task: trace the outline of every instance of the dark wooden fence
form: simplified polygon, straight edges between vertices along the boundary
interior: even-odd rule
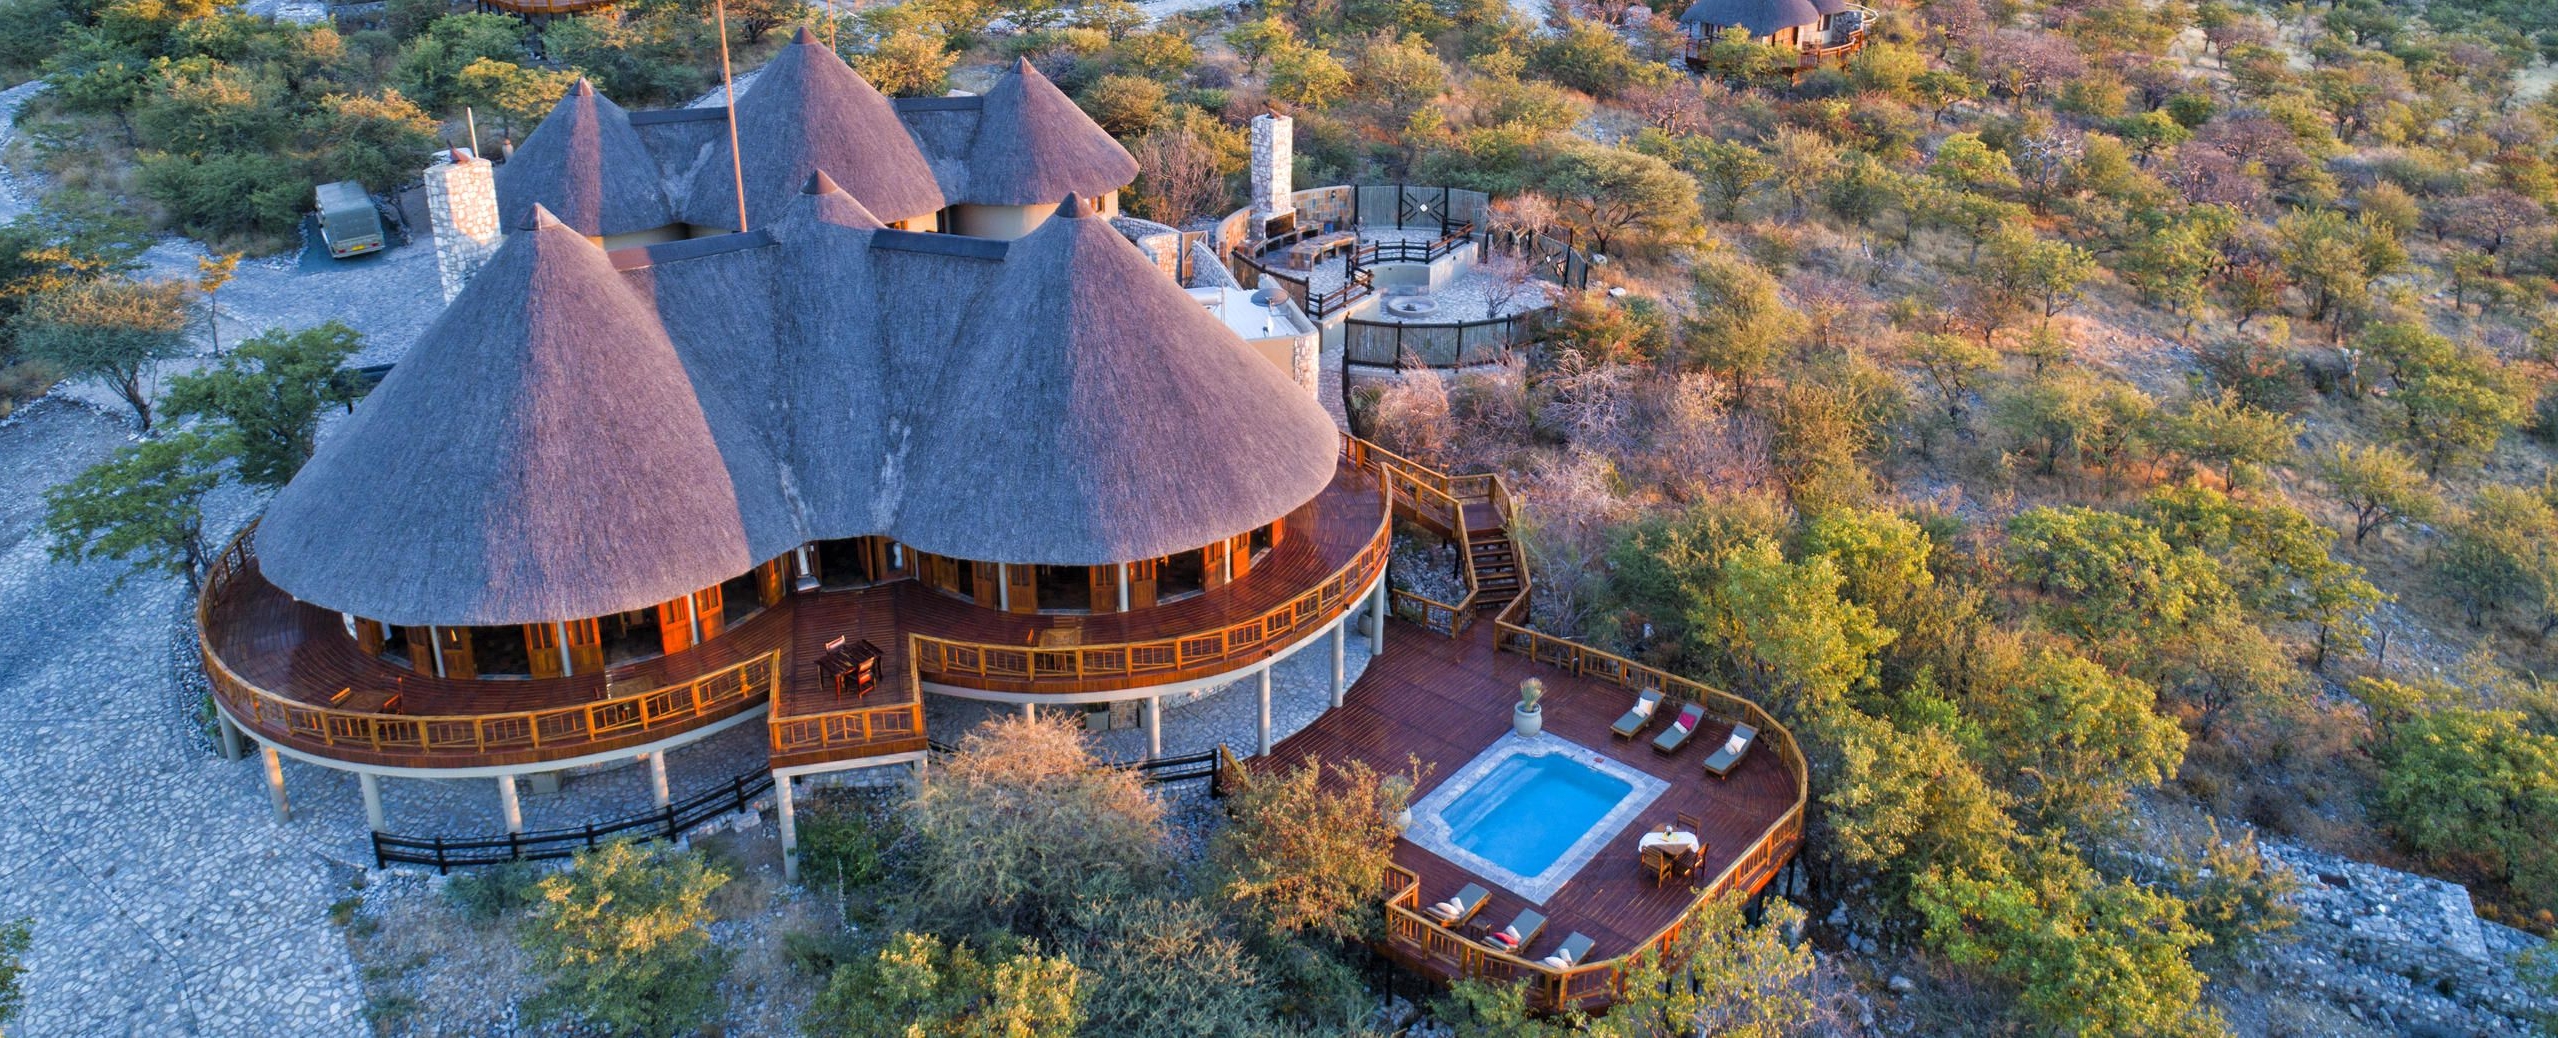
[[[667,840],[723,815],[740,813],[772,786],[771,772],[757,769],[662,809],[607,822],[578,827],[470,838],[414,837],[375,832],[372,841],[377,868],[396,863],[435,866],[440,873],[452,868],[571,857],[576,851],[616,839]]]

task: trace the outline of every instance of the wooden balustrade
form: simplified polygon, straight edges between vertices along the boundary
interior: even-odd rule
[[[640,692],[549,708],[474,715],[426,715],[359,711],[299,701],[260,687],[238,675],[215,651],[208,633],[211,606],[240,578],[254,570],[253,521],[215,558],[197,605],[198,640],[214,694],[234,720],[280,740],[408,759],[473,758],[495,753],[542,751],[555,753],[692,722],[771,697],[781,682],[782,652],[766,653],[689,680]]]
[[[868,748],[896,742],[922,743],[927,738],[921,697],[916,694],[903,703],[864,705],[857,702],[845,708],[805,713],[785,713],[784,699],[777,698],[769,720],[770,753],[776,758],[804,754],[838,754],[844,750]],[[908,689],[921,688],[910,655]]]

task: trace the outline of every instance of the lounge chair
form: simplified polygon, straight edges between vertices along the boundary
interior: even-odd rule
[[[1650,689],[1641,690],[1637,702],[1611,727],[1615,737],[1629,739],[1635,736],[1648,725],[1663,697],[1661,691]]]
[[[1484,939],[1487,945],[1517,955],[1537,939],[1546,923],[1546,917],[1532,908],[1522,908],[1512,923],[1501,930],[1492,932]]]
[[[1700,704],[1691,703],[1684,706],[1670,727],[1664,730],[1653,742],[1653,748],[1659,753],[1672,754],[1681,749],[1705,718],[1705,710]]]
[[[1728,778],[1729,773],[1742,761],[1753,744],[1758,731],[1752,725],[1740,724],[1735,727],[1725,743],[1702,763],[1705,771],[1719,778]]]
[[[1595,941],[1582,933],[1574,932],[1567,936],[1555,952],[1543,958],[1542,963],[1550,968],[1563,969],[1585,962],[1593,949]]]
[[[1469,883],[1447,902],[1425,906],[1424,912],[1445,926],[1453,929],[1465,923],[1488,903],[1489,891],[1477,884]]]

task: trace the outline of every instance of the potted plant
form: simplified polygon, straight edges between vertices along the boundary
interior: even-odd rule
[[[1521,683],[1519,689],[1519,701],[1514,707],[1513,723],[1515,732],[1523,736],[1531,736],[1539,734],[1542,725],[1541,702],[1544,691],[1542,680],[1530,677]]]

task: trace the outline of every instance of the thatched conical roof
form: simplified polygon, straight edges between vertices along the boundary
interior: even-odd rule
[[[1679,22],[1691,26],[1709,24],[1721,26],[1739,25],[1747,28],[1753,36],[1765,37],[1789,27],[1817,24],[1823,14],[1834,14],[1846,9],[1846,4],[1837,0],[1730,0],[1697,0],[1680,14]]]
[[[539,204],[567,226],[592,238],[656,229],[677,222],[654,161],[624,111],[580,78],[494,177],[502,213],[522,214]]]
[[[735,100],[750,223],[759,224],[779,214],[810,175],[823,169],[882,221],[897,222],[935,213],[945,202],[931,170],[888,100],[803,27]],[[721,134],[692,170],[683,208],[684,221],[700,226],[735,229],[738,217],[736,185],[728,139]]]
[[[892,534],[921,551],[985,561],[1079,565],[1109,564],[1188,550],[1268,523],[1315,497],[1334,475],[1339,440],[1332,422],[1311,397],[1169,280],[1079,198],[1069,197],[1055,218],[1011,245],[1002,270],[958,333],[930,401],[908,414],[914,430],[900,467],[911,474]]]
[[[644,607],[720,582],[753,567],[737,503],[699,399],[655,313],[625,286],[601,249],[537,206],[528,229],[514,233],[367,400],[342,434],[332,439],[272,502],[256,537],[264,575],[299,600],[400,625],[497,625],[594,616]]]
[[[961,201],[978,204],[1023,206],[1047,204],[1070,194],[1093,197],[1129,186],[1139,173],[1136,160],[1026,59],[985,94],[968,162],[968,196]]]

